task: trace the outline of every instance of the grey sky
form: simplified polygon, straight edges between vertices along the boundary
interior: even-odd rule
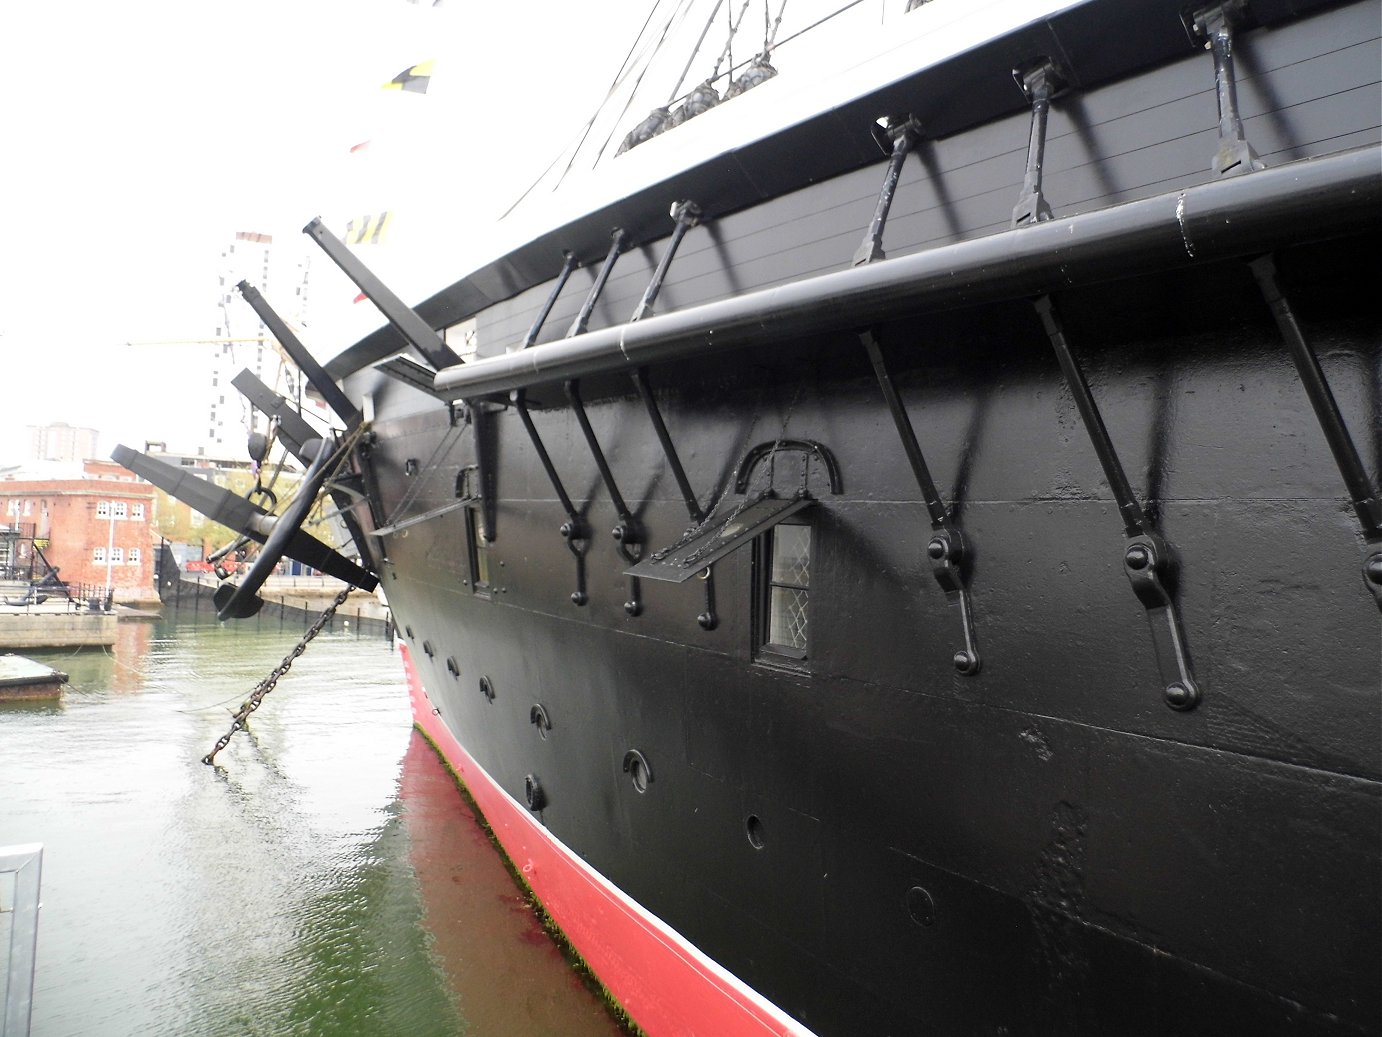
[[[4,96],[7,222],[0,258],[0,462],[18,456],[23,425],[57,421],[100,428],[103,447],[158,438],[159,395],[180,390],[176,365],[195,346],[159,348],[123,343],[208,338],[218,324],[216,279],[221,251],[237,230],[260,231],[295,245],[309,218],[389,208],[397,213],[390,245],[370,257],[405,298],[436,281],[446,241],[466,232],[473,203],[490,212],[526,186],[596,103],[646,9],[641,3],[573,5],[544,0],[507,4],[453,1],[438,10],[397,0],[238,0],[234,3],[69,0],[10,4],[3,19],[0,96]],[[337,339],[378,324],[378,316],[348,303],[353,290],[323,261],[314,264],[314,332]],[[378,88],[405,67],[430,58],[439,61],[432,89],[425,97]],[[327,357],[349,342],[308,334],[309,345]],[[389,145],[361,159],[348,149],[367,138]]]

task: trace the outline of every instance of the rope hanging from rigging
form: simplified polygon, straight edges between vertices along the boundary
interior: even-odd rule
[[[763,0],[764,24],[763,48],[747,65],[742,73],[731,81],[722,100],[714,84],[723,74],[734,75],[733,43],[754,0],[744,0],[737,17],[733,17],[727,7],[727,38],[709,76],[686,95],[681,105],[673,106],[715,20],[724,4],[724,0],[717,0],[667,103],[656,108],[625,136],[616,152],[617,156],[663,132],[701,114],[725,100],[736,97],[778,74],[768,60],[787,4],[782,0],[775,20],[770,20],[769,0]],[[720,72],[728,61],[728,73]]]

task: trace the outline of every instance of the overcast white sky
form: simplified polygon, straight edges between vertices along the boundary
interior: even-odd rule
[[[0,77],[7,218],[0,249],[0,459],[19,459],[24,425],[61,421],[101,429],[103,447],[158,438],[158,396],[182,390],[174,364],[187,352],[124,343],[209,338],[219,321],[215,305],[221,251],[239,229],[263,232],[296,244],[308,219],[390,208],[397,213],[391,245],[464,232],[470,200],[491,212],[527,185],[597,103],[647,9],[639,0],[578,4],[541,0],[506,3],[452,0],[439,9],[393,0],[243,0],[203,3],[168,0],[13,0],[0,20]],[[320,255],[314,259],[314,309],[326,327],[328,303],[338,295],[347,311],[354,291]],[[424,96],[379,89],[401,69],[429,58],[438,60],[432,89]],[[390,143],[361,158],[348,149],[366,138]],[[321,342],[308,335],[309,345],[328,358],[349,342]],[[390,284],[411,301],[409,284]]]
[[[299,232],[316,215],[340,235],[348,218],[387,209],[394,214],[388,244],[359,252],[366,264],[409,303],[466,274],[460,254],[468,242],[491,237],[494,219],[573,142],[603,99],[656,0],[446,0],[441,8],[393,0],[8,0],[0,17],[0,86],[6,215],[0,241],[0,464],[23,459],[27,425],[60,422],[99,429],[103,455],[118,442],[177,441],[167,395],[206,392],[202,370],[183,368],[211,345],[147,345],[210,338],[222,321],[217,305],[223,251],[239,230],[272,234],[276,263],[295,248],[312,257],[311,305],[303,341],[325,360],[383,322],[372,305],[352,303],[356,288]],[[714,5],[664,1],[644,40],[677,56],[641,81],[644,92],[625,113],[617,100],[609,124],[591,139],[620,134],[665,98],[684,66],[686,89],[707,74],[724,45],[717,23],[694,68],[683,64]],[[812,45],[836,51],[852,30],[844,18],[798,42],[780,80],[813,81]],[[733,57],[743,62],[761,45],[779,0],[716,8],[748,14]],[[779,44],[841,5],[839,0],[796,0],[786,8]],[[431,58],[437,67],[426,95],[380,89],[401,70]],[[902,0],[870,0],[848,16],[872,32],[890,9],[903,18]],[[237,295],[231,306],[231,335],[252,333],[256,318]],[[351,147],[368,139],[370,150],[352,155]],[[669,35],[659,27],[675,11]]]

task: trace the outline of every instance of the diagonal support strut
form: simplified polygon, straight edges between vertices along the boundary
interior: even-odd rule
[[[1044,295],[1034,302],[1122,517],[1125,530],[1124,571],[1148,616],[1156,658],[1164,686],[1163,695],[1167,706],[1180,712],[1194,709],[1202,696],[1192,671],[1179,612],[1169,581],[1176,565],[1172,549],[1154,531],[1142,507],[1133,492],[1084,375],[1070,347],[1053,300]]]

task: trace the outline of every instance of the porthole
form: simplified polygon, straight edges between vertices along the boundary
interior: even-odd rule
[[[765,840],[763,824],[757,815],[751,814],[746,818],[746,835],[751,846],[756,850],[762,850],[765,845]]]
[[[528,808],[532,811],[540,811],[545,807],[546,803],[545,791],[537,777],[533,774],[527,774],[525,778],[525,798]]]
[[[458,664],[453,656],[449,656],[446,661],[446,667],[449,673],[455,678],[459,678],[460,674],[460,670]]]
[[[551,729],[551,723],[545,708],[538,702],[532,706],[530,712],[530,721],[536,728],[540,739],[545,741],[548,737],[548,733]]]
[[[916,924],[923,927],[932,927],[935,922],[935,906],[933,898],[927,890],[919,886],[913,886],[907,892],[905,900],[909,915]]]
[[[415,636],[413,630],[410,625],[405,626],[405,634],[409,640],[413,640]]]
[[[495,691],[492,679],[485,675],[480,678],[479,683],[480,690],[483,696],[488,700],[493,702],[495,698]]]
[[[647,792],[649,785],[653,780],[653,773],[650,765],[642,753],[637,750],[629,750],[625,755],[623,762],[623,771],[628,774],[631,782],[636,791],[641,794]]]
[[[435,652],[434,648],[429,640],[424,640],[422,648],[425,654],[430,658],[434,656]]]

